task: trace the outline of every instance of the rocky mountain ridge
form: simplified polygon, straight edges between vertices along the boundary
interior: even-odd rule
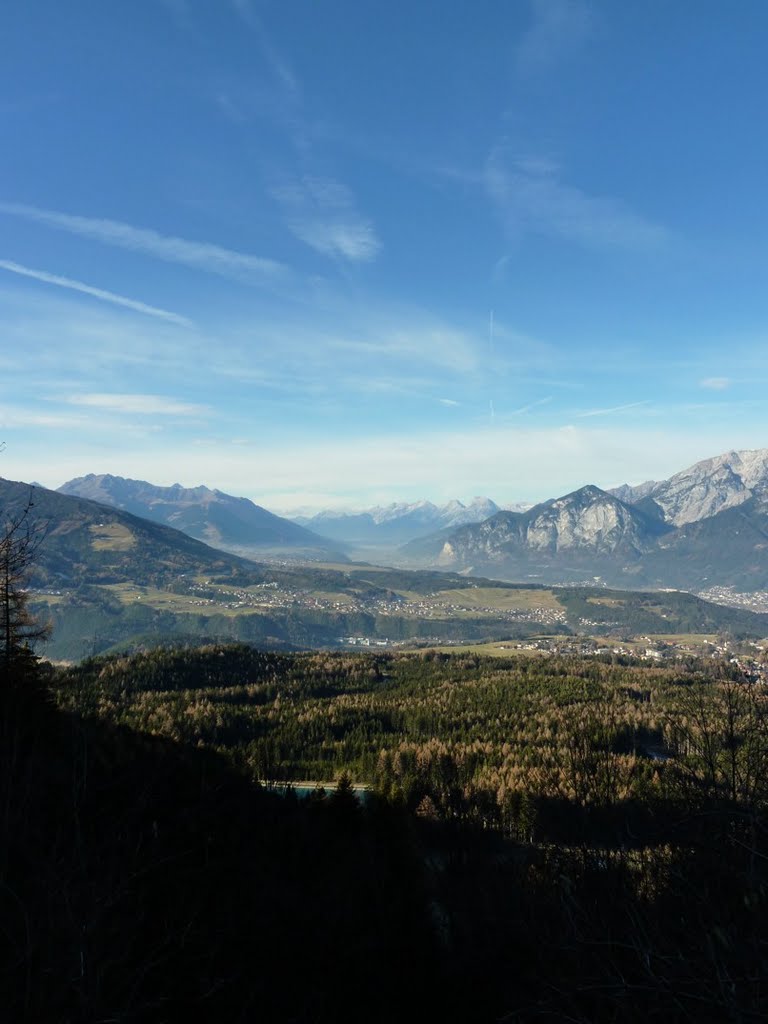
[[[624,485],[609,492],[622,500],[634,505],[649,498],[662,510],[665,520],[677,526],[700,521],[755,498],[768,499],[768,448],[730,452],[701,461],[663,481],[649,481],[636,486]]]
[[[650,481],[634,487],[626,485],[608,492],[591,484],[563,497],[544,502],[524,513],[500,512],[478,525],[468,525],[456,531],[442,531],[402,547],[403,564],[434,565],[466,573],[487,573],[511,580],[536,579],[552,583],[594,580],[611,585],[665,587],[698,590],[720,584],[748,591],[768,590],[768,449],[727,453],[698,463],[664,481]]]
[[[0,479],[0,508],[10,521],[30,507],[33,536],[39,539],[31,565],[30,579],[33,587],[80,588],[98,584],[117,585],[139,581],[162,585],[182,574],[234,572],[251,564],[233,554],[215,549],[181,531],[104,503],[20,482]]]
[[[341,560],[340,549],[356,558],[495,576],[510,580],[555,583],[597,582],[626,587],[669,587],[699,591],[722,585],[751,592],[768,590],[768,449],[732,451],[699,462],[664,480],[621,486],[608,491],[592,485],[524,510],[504,510],[486,497],[467,503],[398,502],[354,513],[329,511],[295,522],[275,516],[249,501],[206,488],[159,487],[140,481],[93,475],[69,482],[60,490],[94,499],[180,529],[194,537],[230,551],[257,556],[272,548],[288,550],[298,556]]]
[[[407,554],[431,554],[442,567],[465,565],[480,561],[487,566],[508,560],[512,551],[529,560],[575,557],[580,561],[597,557],[621,555],[633,560],[652,547],[657,537],[669,529],[657,519],[593,485],[588,485],[570,494],[540,504],[523,513],[503,511],[479,524],[466,526],[445,536],[445,531],[420,543],[416,541],[402,550]]]
[[[159,486],[140,480],[134,480],[108,474],[89,474],[69,481],[57,489],[59,493],[95,501],[180,530],[188,535],[220,549],[243,555],[262,555],[269,551],[285,551],[309,557],[345,560],[337,546],[300,525],[276,515],[244,497],[236,497],[205,486],[186,488],[179,484]]]
[[[495,502],[486,497],[476,497],[469,503],[465,504],[456,499],[439,506],[426,499],[411,503],[397,502],[356,512],[333,510],[323,511],[311,517],[296,517],[294,521],[332,540],[358,546],[385,547],[398,546],[438,530],[454,529],[467,524],[481,522],[502,510]]]

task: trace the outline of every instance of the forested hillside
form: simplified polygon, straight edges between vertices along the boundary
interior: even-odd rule
[[[418,655],[282,654],[213,645],[201,650],[158,650],[127,658],[95,659],[61,673],[58,694],[65,707],[95,713],[114,722],[195,745],[203,744],[227,756],[256,781],[336,780],[344,773],[413,808],[427,797],[445,817],[464,816],[515,831],[513,806],[519,798],[535,802],[546,818],[548,804],[575,801],[581,808],[623,809],[634,799],[675,800],[680,796],[681,770],[694,771],[686,752],[692,742],[690,718],[710,710],[714,716],[722,687],[739,703],[739,713],[759,716],[768,711],[760,684],[738,684],[739,668],[724,661],[705,662],[692,657],[652,667],[630,657],[485,658],[428,651]],[[750,786],[768,786],[751,763],[741,766],[753,775]]]
[[[690,659],[652,668],[626,657],[485,659],[469,655],[295,655],[215,646],[92,660],[3,694],[3,797],[9,831],[2,871],[9,948],[21,951],[2,974],[4,1005],[34,1021],[173,1020],[204,1012],[208,1019],[318,1022],[366,1019],[664,1021],[760,1019],[768,1008],[765,995],[768,732],[765,691],[725,662]],[[277,794],[275,781],[316,779],[327,787],[304,800]],[[370,786],[363,802],[354,799],[352,781]]]

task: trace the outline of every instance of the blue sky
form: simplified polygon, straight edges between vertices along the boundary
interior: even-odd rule
[[[764,132],[768,6],[762,2],[556,0],[377,2],[373,0],[133,0],[129,2],[32,0],[6,9],[0,41],[0,427],[2,475],[56,486],[77,474],[108,472],[164,483],[205,484],[252,498],[276,510],[487,494],[500,502],[543,499],[592,481],[602,486],[662,477],[725,449],[768,447],[768,135]]]

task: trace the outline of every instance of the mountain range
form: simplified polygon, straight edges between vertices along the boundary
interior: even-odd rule
[[[204,487],[165,487],[109,475],[88,475],[62,485],[60,493],[86,498],[177,529],[212,546],[247,557],[261,558],[275,554],[343,562],[348,554],[411,567],[439,569],[524,582],[559,583],[597,582],[620,587],[676,588],[699,591],[719,586],[754,592],[768,589],[768,449],[730,452],[704,460],[666,479],[604,490],[591,485],[531,507],[502,508],[485,496],[466,504],[456,500],[440,505],[425,500],[379,506],[358,512],[329,511],[293,520],[275,515],[250,501]]]
[[[429,571],[406,571],[350,562],[334,570],[296,559],[292,565],[266,565],[216,549],[172,527],[93,500],[0,479],[0,510],[4,519],[18,516],[32,501],[31,521],[39,539],[30,568],[31,605],[53,624],[53,639],[45,649],[49,656],[70,659],[108,648],[228,638],[272,646],[334,646],[340,636],[471,640],[524,635],[541,630],[544,619],[550,631],[629,628],[655,632],[731,629],[766,635],[768,618],[744,610],[719,608],[685,594],[636,593],[645,588],[689,587],[685,580],[702,571],[703,558],[710,581],[751,590],[765,589],[768,518],[756,480],[749,496],[736,503],[721,494],[722,511],[679,527],[664,520],[662,506],[643,494],[634,505],[592,485],[524,512],[500,511],[483,522],[448,530],[451,540],[433,537]],[[618,580],[622,590],[595,589],[593,576]],[[512,581],[502,584],[478,576],[485,564],[488,576]],[[552,591],[546,582],[573,584]]]
[[[35,557],[31,559],[31,582],[36,587],[76,590],[82,587],[142,582],[161,586],[183,574],[231,573],[252,564],[232,554],[213,548],[181,531],[105,504],[24,483],[0,479],[0,508],[5,519],[14,520],[29,504],[31,511],[30,519],[36,535]]]
[[[710,518],[723,511],[740,506],[753,499],[768,501],[768,449],[745,451],[733,451],[699,462],[663,481],[649,481],[634,487],[625,484],[609,492],[624,501],[636,505],[651,502],[660,509],[665,521],[678,527]]]
[[[425,499],[412,503],[394,503],[357,512],[331,510],[321,512],[311,517],[296,517],[293,521],[325,537],[356,548],[371,549],[391,549],[439,530],[454,529],[469,524],[479,523],[500,511],[500,507],[488,497],[475,497],[468,505],[456,499],[439,506]]]
[[[58,489],[60,493],[95,501],[174,528],[211,546],[245,556],[263,557],[270,553],[287,553],[311,559],[346,560],[337,545],[288,519],[277,516],[246,498],[233,496],[205,486],[185,488],[178,484],[164,487],[108,474],[89,475],[68,481]]]
[[[532,579],[542,582],[581,582],[597,578],[608,585],[630,587],[672,587],[694,591],[724,585],[745,591],[768,590],[768,449],[727,453],[698,463],[668,479],[634,486],[624,485],[609,492],[590,485],[559,498],[551,499],[523,512],[500,511],[483,522],[411,542],[401,549],[401,558],[406,564],[431,565],[466,573],[479,573],[511,580]]]
[[[465,505],[456,500],[441,506],[428,501],[392,504],[354,513],[324,512],[298,522],[277,516],[251,501],[205,487],[163,487],[110,475],[88,475],[65,483],[57,493],[99,505],[103,522],[112,522],[104,511],[108,507],[140,518],[139,533],[151,523],[171,527],[213,548],[250,558],[290,554],[295,561],[317,559],[349,561],[342,552],[367,552],[391,564],[488,576],[510,581],[555,584],[599,583],[624,588],[675,588],[702,592],[718,586],[745,591],[768,591],[768,449],[730,452],[699,462],[667,479],[603,490],[593,484],[526,509],[502,509],[489,498],[477,498]],[[68,542],[59,544],[74,566],[87,545],[72,524],[78,515],[68,505],[66,515],[54,507],[54,492],[39,489]],[[125,542],[124,558],[146,559],[146,542],[135,545]],[[120,541],[105,536],[101,548],[91,544],[89,558],[109,544],[117,550]],[[95,523],[89,523],[88,544],[93,540]]]
[[[390,553],[413,539],[468,524],[481,522],[501,510],[490,498],[476,497],[467,505],[456,499],[440,506],[424,499],[413,503],[398,502],[357,512],[329,510],[310,516],[281,517],[247,499],[203,486],[186,488],[178,484],[162,486],[109,474],[89,474],[64,483],[59,489],[60,493],[95,501],[174,528],[215,547],[248,557],[262,558],[269,555],[288,555],[298,558],[344,562],[348,553]],[[513,507],[520,510],[529,507],[521,504]]]

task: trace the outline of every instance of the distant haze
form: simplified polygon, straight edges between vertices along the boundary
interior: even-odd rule
[[[360,510],[397,501],[429,500],[439,504],[458,498],[466,503],[479,494],[486,494],[501,506],[536,503],[591,483],[606,489],[627,483],[636,485],[650,479],[665,479],[689,465],[723,451],[757,448],[768,440],[737,428],[727,435],[735,443],[725,445],[703,430],[697,437],[654,431],[638,435],[625,431],[590,433],[578,427],[539,433],[500,429],[450,435],[442,445],[434,437],[399,447],[380,440],[355,438],[331,444],[277,442],[267,451],[255,445],[187,445],[169,450],[109,453],[79,447],[53,458],[50,450],[36,449],[30,458],[21,458],[10,443],[0,459],[2,475],[10,479],[36,479],[53,489],[76,477],[105,472],[169,486],[177,482],[188,488],[203,485],[248,498],[280,514],[312,514],[327,509]]]

